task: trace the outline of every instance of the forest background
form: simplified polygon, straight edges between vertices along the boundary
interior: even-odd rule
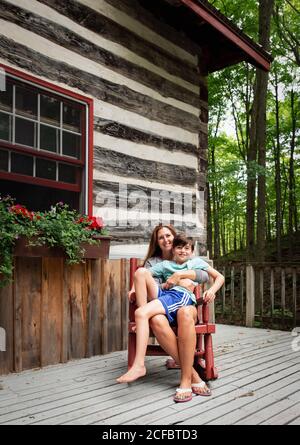
[[[300,51],[300,0],[210,0],[211,4],[216,7],[236,24],[274,57],[270,73],[265,73],[246,63],[242,63],[213,74],[209,76],[210,106],[208,194],[208,249],[213,259],[260,261],[300,261]]]

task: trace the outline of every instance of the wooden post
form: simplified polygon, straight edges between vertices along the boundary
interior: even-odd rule
[[[225,302],[226,290],[226,284],[224,281],[224,284],[222,288],[222,312],[223,316],[225,312],[225,308],[226,300]],[[223,271],[223,275],[226,282],[226,270],[224,266]]]
[[[284,320],[285,316],[285,304],[286,300],[285,289],[285,269],[282,269],[281,272],[281,302],[282,316],[282,320]]]
[[[215,303],[214,301],[208,305],[209,309],[209,323],[215,323]]]
[[[275,269],[271,268],[270,283],[270,294],[271,305],[270,307],[271,319],[273,322],[274,308],[274,270]]]
[[[293,307],[294,323],[294,327],[298,326],[297,325],[297,301],[296,284],[296,268],[294,268],[292,273],[293,291]]]
[[[254,323],[255,315],[255,278],[254,269],[252,265],[248,264],[246,267],[246,326],[249,327],[253,327]]]
[[[260,301],[261,321],[263,322],[264,304],[264,270],[265,269],[261,268],[259,274],[259,281],[260,293],[259,291],[260,297]]]
[[[235,285],[234,280],[235,278],[234,273],[235,275],[235,270],[234,266],[232,266],[231,271],[231,314],[232,316],[234,312],[234,308],[235,290]]]
[[[215,301],[212,301],[214,302],[208,304],[209,317],[208,322],[211,323],[215,323]],[[205,286],[204,284],[204,288],[201,288],[202,290],[209,289],[211,286],[209,281]],[[211,259],[209,262],[209,264],[212,268],[213,267],[213,263]],[[225,287],[225,284],[224,285]]]
[[[241,315],[243,319],[244,298],[244,270],[242,266],[240,273],[240,293],[241,303],[240,301],[241,307]]]

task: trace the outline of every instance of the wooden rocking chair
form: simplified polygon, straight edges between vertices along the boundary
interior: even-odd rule
[[[197,308],[198,314],[198,323],[195,327],[197,337],[194,364],[195,369],[203,380],[207,381],[217,379],[218,375],[216,368],[214,366],[214,360],[212,340],[212,334],[215,333],[215,324],[209,322],[209,308],[207,303],[203,302],[201,295],[203,286],[200,285],[196,288],[195,293],[198,304]],[[132,366],[135,357],[136,351],[135,315],[135,311],[137,307],[134,302],[129,304],[128,342],[128,369]],[[167,356],[166,352],[158,345],[149,344],[147,347],[146,355],[151,356]],[[132,287],[134,279],[134,274],[138,267],[136,258],[132,258],[130,261],[130,288]],[[177,329],[175,326],[173,329],[176,335]],[[169,370],[175,366],[168,366]],[[150,336],[154,334],[150,332]]]

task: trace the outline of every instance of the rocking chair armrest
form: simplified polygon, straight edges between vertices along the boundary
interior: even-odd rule
[[[136,296],[135,292],[133,292],[130,297],[129,304],[132,305],[130,304],[135,304],[136,300]]]
[[[197,298],[196,302],[196,306],[201,306],[207,304],[204,300],[203,297],[198,297],[200,298]]]

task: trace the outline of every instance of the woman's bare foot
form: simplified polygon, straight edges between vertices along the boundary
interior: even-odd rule
[[[192,391],[195,395],[205,396],[209,396],[211,395],[211,391],[204,381],[200,382],[202,383],[191,383]]]
[[[116,379],[118,383],[129,383],[134,381],[141,377],[142,377],[146,374],[146,370],[145,366],[137,367],[139,366],[132,366],[129,371],[117,379]]]

